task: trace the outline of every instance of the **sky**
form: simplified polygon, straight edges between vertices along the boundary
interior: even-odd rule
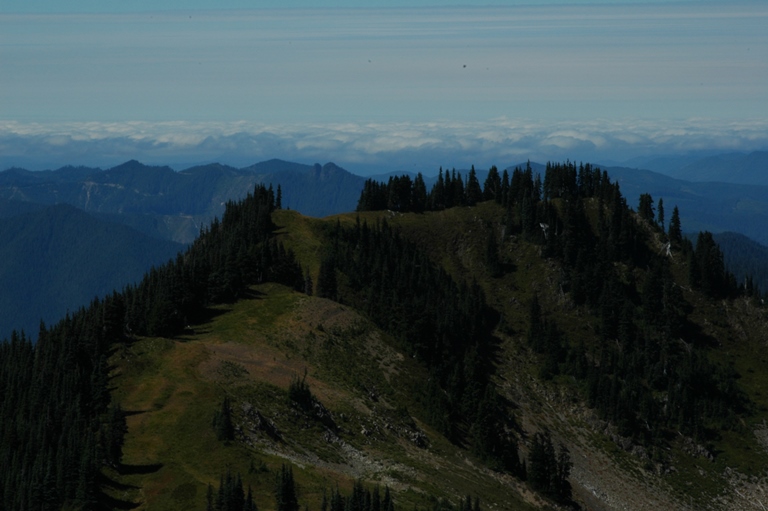
[[[179,167],[214,161],[242,167],[271,157],[308,163],[333,161],[357,173],[493,165],[504,166],[526,160],[622,161],[660,155],[768,150],[768,1],[598,2],[432,2],[262,1],[90,1],[2,0],[0,14],[0,170],[16,164],[35,170],[73,164],[109,167],[130,159]]]

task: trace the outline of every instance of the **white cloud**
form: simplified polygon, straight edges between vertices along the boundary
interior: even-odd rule
[[[190,165],[215,161],[236,166],[243,166],[267,159],[278,158],[308,163],[333,161],[353,172],[408,170],[434,171],[440,166],[465,168],[473,164],[482,168],[492,165],[505,166],[526,160],[623,161],[638,157],[692,153],[699,151],[718,152],[768,150],[768,120],[727,121],[698,118],[684,121],[614,120],[580,122],[520,120],[500,118],[484,122],[374,123],[282,124],[182,122],[78,123],[43,124],[0,121],[0,169],[18,165],[33,169],[54,168],[69,164],[108,167],[132,158],[154,164],[166,164],[179,168]]]

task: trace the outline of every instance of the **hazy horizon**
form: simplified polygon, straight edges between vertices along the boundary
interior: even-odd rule
[[[768,6],[757,2],[572,2],[506,5],[433,7],[426,1],[387,9],[372,1],[355,10],[339,0],[311,10],[303,0],[283,4],[291,9],[242,9],[246,2],[228,2],[225,9],[205,0],[183,4],[169,0],[159,3],[70,2],[65,7],[46,1],[28,2],[8,1],[0,9],[0,57],[4,71],[0,79],[0,170],[17,164],[37,170],[67,165],[113,166],[129,159],[177,167],[215,161],[236,166],[272,158],[304,162],[333,161],[347,168],[394,170],[500,165],[523,160],[627,161],[643,157],[766,150],[768,141]]]

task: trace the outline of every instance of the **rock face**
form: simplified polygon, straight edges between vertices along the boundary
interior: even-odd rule
[[[244,402],[241,407],[242,411],[242,423],[237,425],[236,428],[247,442],[252,446],[253,440],[252,436],[256,435],[258,432],[262,432],[275,441],[282,441],[282,436],[279,430],[273,421],[266,418],[249,402]]]

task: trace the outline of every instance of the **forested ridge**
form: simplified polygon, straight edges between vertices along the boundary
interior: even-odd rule
[[[663,201],[656,204],[648,193],[641,196],[636,213],[627,204],[617,184],[611,182],[606,172],[592,166],[566,162],[562,164],[547,164],[544,176],[534,175],[530,166],[499,174],[493,166],[482,188],[472,169],[466,179],[454,171],[440,172],[436,184],[427,192],[420,177],[392,177],[388,183],[366,182],[357,210],[383,209],[418,212],[439,210],[454,206],[471,206],[482,200],[494,200],[505,209],[503,238],[514,235],[540,246],[542,256],[561,262],[560,287],[578,306],[586,306],[599,321],[594,341],[588,344],[573,343],[559,325],[555,312],[543,312],[535,296],[530,302],[528,344],[541,358],[540,376],[548,380],[561,373],[583,382],[587,400],[604,418],[617,426],[621,435],[632,437],[657,454],[665,449],[667,440],[679,432],[703,443],[715,436],[718,429],[735,427],[738,415],[751,407],[744,394],[739,390],[733,370],[710,361],[707,355],[708,340],[688,318],[692,308],[684,296],[684,288],[696,290],[712,299],[730,299],[740,296],[759,298],[760,292],[749,277],[742,286],[725,267],[722,253],[709,232],[700,233],[695,244],[683,237],[677,206],[666,219]],[[498,276],[503,267],[498,248],[504,240],[491,236],[485,251],[489,274]]]
[[[315,279],[276,238],[271,214],[281,206],[281,193],[260,185],[242,201],[228,203],[223,217],[204,229],[185,253],[148,273],[141,282],[94,301],[52,326],[41,325],[37,344],[17,333],[0,345],[0,506],[4,509],[107,509],[125,505],[104,494],[105,466],[120,474],[127,413],[111,398],[108,360],[115,347],[142,336],[176,336],[207,315],[210,306],[249,297],[250,286],[268,281],[353,306],[389,335],[401,351],[420,362],[430,377],[413,391],[422,419],[456,445],[464,445],[489,468],[528,481],[530,487],[558,503],[571,504],[570,453],[546,431],[527,436],[515,418],[514,405],[501,395],[496,384],[498,332],[510,332],[503,315],[489,304],[481,283],[452,275],[387,220],[323,223],[324,244]],[[645,447],[652,461],[662,461],[671,439],[680,434],[706,444],[722,430],[733,429],[754,406],[739,387],[737,373],[707,356],[712,342],[690,318],[694,306],[686,296],[709,301],[760,298],[760,290],[748,278],[742,285],[726,270],[721,252],[711,233],[701,233],[694,244],[683,236],[676,206],[667,220],[663,203],[643,194],[635,213],[606,173],[590,165],[548,164],[544,176],[535,175],[529,166],[500,174],[494,166],[481,187],[473,168],[465,181],[456,171],[440,173],[433,189],[427,190],[422,178],[394,177],[386,184],[367,181],[357,206],[360,212],[385,209],[419,214],[493,201],[498,205],[501,233],[491,228],[480,251],[486,279],[495,280],[520,269],[511,264],[502,248],[513,237],[538,248],[542,257],[558,264],[558,289],[593,319],[594,335],[588,340],[571,338],[556,310],[545,308],[535,294],[528,304],[527,331],[518,333],[538,359],[539,378],[546,381],[565,376],[577,381],[584,400],[621,433]],[[237,478],[227,474],[207,495],[209,508],[222,510],[229,500],[238,503],[232,509],[254,509]],[[375,510],[372,491],[357,485],[349,498],[331,489],[330,509]],[[469,497],[457,506],[468,511],[479,508]]]
[[[4,467],[0,479],[0,505],[1,509],[48,510],[72,507],[87,509],[111,508],[113,503],[99,490],[104,481],[99,472],[104,464],[120,469],[122,440],[125,430],[125,413],[110,399],[108,358],[115,343],[128,342],[136,335],[171,336],[179,333],[209,305],[238,299],[250,285],[267,279],[293,286],[303,285],[302,273],[291,255],[270,238],[273,227],[270,214],[278,204],[273,190],[258,185],[253,193],[238,203],[230,202],[221,220],[213,222],[190,248],[175,260],[150,272],[138,285],[126,287],[71,314],[52,327],[42,325],[35,345],[22,334],[14,333],[9,341],[0,344],[0,463]]]

